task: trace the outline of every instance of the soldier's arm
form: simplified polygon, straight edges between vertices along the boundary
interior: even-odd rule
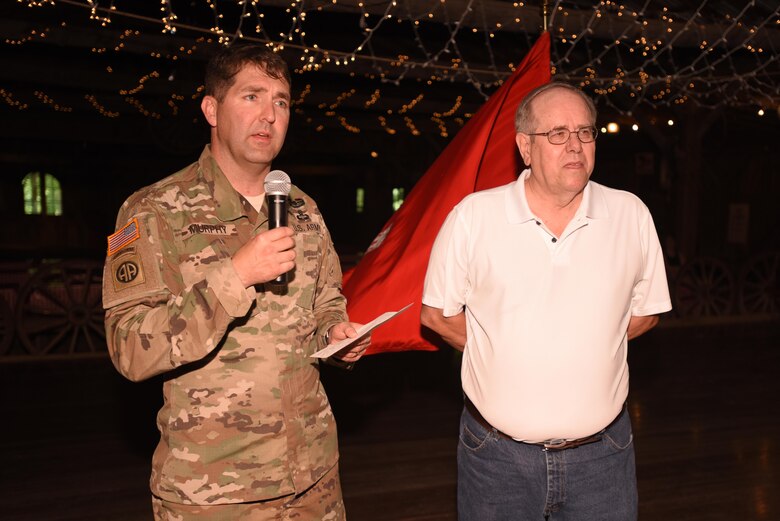
[[[346,310],[346,300],[341,293],[342,285],[342,273],[339,260],[327,229],[323,225],[322,260],[316,283],[314,306],[314,313],[317,321],[318,329],[319,349],[328,344],[325,336],[333,325],[348,321]]]
[[[219,344],[232,320],[247,313],[254,299],[254,289],[244,289],[229,258],[202,259],[208,266],[201,279],[185,285],[180,271],[178,254],[172,232],[164,217],[153,208],[145,207],[129,208],[125,206],[118,217],[119,230],[127,223],[136,223],[136,235],[119,236],[119,242],[135,237],[128,243],[107,256],[103,281],[103,295],[107,344],[114,364],[121,374],[133,381],[139,381],[203,358]]]

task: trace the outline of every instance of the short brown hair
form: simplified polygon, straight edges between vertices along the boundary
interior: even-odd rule
[[[247,64],[253,64],[261,69],[272,78],[285,81],[291,87],[291,80],[287,64],[280,56],[263,46],[251,44],[241,44],[222,48],[211,57],[206,67],[205,82],[205,94],[213,97],[221,102],[229,89],[233,85],[236,74]]]
[[[516,132],[528,133],[534,131],[535,120],[532,108],[532,102],[541,94],[550,90],[557,89],[563,89],[574,93],[581,97],[586,105],[591,116],[592,122],[595,126],[597,115],[597,110],[592,99],[580,89],[567,83],[558,81],[554,81],[545,84],[531,91],[521,102],[516,110],[515,119],[515,128]]]

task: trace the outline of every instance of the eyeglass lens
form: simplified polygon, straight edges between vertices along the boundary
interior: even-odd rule
[[[572,132],[567,129],[564,128],[560,129],[555,129],[546,134],[551,144],[563,144],[568,141]],[[594,141],[596,136],[595,128],[591,127],[584,127],[577,130],[576,134],[578,138],[582,143],[586,143]]]

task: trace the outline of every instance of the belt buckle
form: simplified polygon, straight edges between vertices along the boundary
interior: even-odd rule
[[[543,442],[542,443],[544,451],[555,450],[559,450],[565,448],[569,443],[569,441],[562,439],[551,439]]]
[[[600,432],[590,436],[572,440],[556,439],[552,439],[542,442],[544,452],[552,450],[555,451],[578,447],[599,441],[602,439],[602,432]]]

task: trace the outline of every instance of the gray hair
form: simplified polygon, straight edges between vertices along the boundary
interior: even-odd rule
[[[532,103],[539,95],[550,90],[557,89],[567,90],[578,95],[584,102],[591,116],[591,122],[595,125],[597,114],[597,110],[595,104],[591,98],[578,88],[565,82],[555,81],[544,84],[531,91],[521,102],[516,110],[515,119],[515,131],[526,133],[533,132],[536,121],[532,109]]]

